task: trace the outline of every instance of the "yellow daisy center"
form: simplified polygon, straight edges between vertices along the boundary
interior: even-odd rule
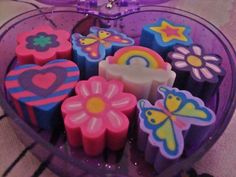
[[[98,97],[92,97],[88,99],[86,103],[86,108],[88,111],[88,112],[96,114],[103,112],[105,110],[106,104],[102,98]]]
[[[201,67],[203,65],[202,61],[199,57],[192,55],[191,55],[187,57],[187,62],[191,65],[195,67]]]

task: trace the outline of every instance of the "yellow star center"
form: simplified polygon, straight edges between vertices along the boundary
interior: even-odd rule
[[[150,29],[160,34],[162,38],[163,42],[169,42],[173,40],[188,41],[187,37],[185,36],[184,32],[186,29],[186,28],[182,26],[183,27],[179,26],[174,26],[165,21],[163,21],[160,26],[158,26],[150,27]]]

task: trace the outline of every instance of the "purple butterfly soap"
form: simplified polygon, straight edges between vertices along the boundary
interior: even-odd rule
[[[173,68],[177,75],[175,83],[176,87],[190,91],[194,95],[199,97],[205,100],[209,99],[215,92],[220,85],[225,75],[225,71],[221,65],[222,59],[220,56],[213,54],[205,54],[203,47],[199,45],[194,44],[189,47],[182,46],[178,45],[174,47],[174,51],[168,53],[168,58],[172,64]]]
[[[18,66],[9,72],[5,80],[5,84],[7,91],[9,94],[12,102],[19,116],[26,121],[38,127],[45,129],[51,129],[56,123],[59,116],[60,110],[60,105],[64,99],[68,97],[72,92],[79,78],[80,73],[78,68],[76,64],[68,60],[59,59],[50,62],[42,66],[40,66],[33,64],[22,65]]]
[[[154,106],[149,101],[145,100],[140,100],[138,103],[139,116],[138,117],[138,139],[137,143],[140,150],[145,151],[145,159],[154,165],[157,171],[163,170],[165,168],[165,164],[174,160],[180,158],[183,152],[185,143],[184,140],[189,134],[195,137],[191,137],[194,142],[196,137],[198,138],[204,135],[206,131],[201,131],[202,127],[209,126],[215,122],[215,114],[208,108],[204,104],[200,99],[191,95],[189,91],[178,90],[177,88],[173,88],[161,86],[159,89],[160,94],[163,96],[163,99],[157,100]],[[197,131],[196,129],[194,126],[197,126]]]
[[[114,52],[123,47],[134,45],[134,41],[133,39],[128,37],[124,34],[120,33],[113,29],[107,29],[95,27],[91,27],[89,32],[91,33],[86,36],[82,36],[81,34],[77,33],[76,33],[72,35],[72,39],[74,54],[74,61],[79,65],[82,75],[83,73],[82,78],[89,78],[90,76],[97,75],[98,73],[98,63],[102,60],[104,60],[106,56],[114,54]]]

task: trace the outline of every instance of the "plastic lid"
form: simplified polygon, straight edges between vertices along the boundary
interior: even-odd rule
[[[111,19],[115,19],[125,14],[128,14],[139,10],[140,5],[150,5],[164,3],[171,0],[36,0],[42,3],[48,4],[56,6],[60,6],[77,5],[77,10],[82,13],[97,15],[104,18]]]

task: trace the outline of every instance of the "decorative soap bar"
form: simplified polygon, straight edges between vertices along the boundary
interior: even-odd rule
[[[14,69],[10,71],[7,75],[5,82],[6,88],[10,96],[14,106],[18,114],[21,118],[34,125],[41,128],[46,129],[51,129],[55,125],[58,118],[60,114],[60,105],[63,100],[71,94],[76,84],[79,79],[79,70],[76,64],[68,60],[61,59],[57,59],[48,63],[43,66],[39,66],[34,64],[30,64],[18,66]]]
[[[200,97],[205,100],[211,97],[215,92],[220,85],[224,77],[225,72],[221,65],[222,60],[220,56],[213,54],[205,54],[203,48],[199,45],[194,44],[189,47],[180,46],[180,45],[175,46],[173,51],[168,54],[169,61],[171,60],[173,68],[176,71],[177,75],[175,86],[182,89],[188,90],[194,95]]]
[[[85,153],[90,156],[95,156],[101,154],[105,147],[115,151],[121,149],[125,145],[129,124],[129,120],[133,115],[137,103],[136,98],[132,94],[123,92],[123,83],[114,80],[110,81],[106,81],[103,77],[95,76],[86,81],[80,81],[76,86],[75,90],[77,95],[66,99],[62,105],[62,113],[64,117],[64,122],[69,143],[71,146],[76,147],[83,146]]]
[[[71,59],[72,47],[71,43],[69,41],[70,37],[70,33],[63,30],[55,30],[48,26],[40,26],[31,31],[20,34],[17,39],[18,45],[16,49],[16,52],[17,58],[20,64],[29,64],[33,63],[35,64],[42,65],[48,62],[58,58]]]
[[[76,33],[72,35],[72,39],[74,54],[74,60],[79,66],[82,74],[83,73],[84,73],[83,78],[89,78],[90,76],[97,75],[98,73],[98,64],[101,60],[105,59],[105,57],[112,54],[117,50],[123,47],[127,46],[134,45],[134,40],[128,37],[124,34],[118,32],[112,29],[106,29],[95,27],[91,27],[90,30],[90,34],[87,36],[83,36],[77,33]]]
[[[114,57],[107,57],[107,60],[99,63],[99,75],[104,77],[107,79],[117,79],[123,82],[125,86],[125,90],[133,94],[139,99],[143,98],[148,99],[152,102],[156,100],[158,96],[156,90],[159,85],[165,85],[172,86],[174,82],[176,74],[172,70],[171,72],[171,67],[169,63],[165,63],[160,55],[159,55],[154,51],[150,49],[144,47],[136,46],[129,46],[131,47],[126,47],[119,50],[115,53]]]
[[[147,100],[140,100],[138,103],[138,108],[139,112],[138,121],[138,148],[143,151],[145,151],[145,158],[148,162],[153,163],[157,171],[163,170],[165,168],[166,162],[179,158],[183,152],[184,148],[184,137],[190,132],[193,125],[197,125],[200,131],[201,126],[209,126],[215,122],[215,114],[211,110],[207,108],[201,100],[196,97],[194,97],[188,92],[179,90],[176,88],[165,87],[161,86],[159,90],[163,97],[164,98],[156,101],[155,105],[150,104]],[[201,136],[200,132],[197,131],[198,135]]]
[[[144,26],[141,37],[140,42],[141,45],[146,47],[151,48],[161,54],[161,56],[166,57],[167,53],[177,44],[181,44],[187,46],[192,44],[192,40],[190,36],[191,29],[188,26],[179,24],[175,24],[172,22],[165,19],[160,19],[155,23]]]

